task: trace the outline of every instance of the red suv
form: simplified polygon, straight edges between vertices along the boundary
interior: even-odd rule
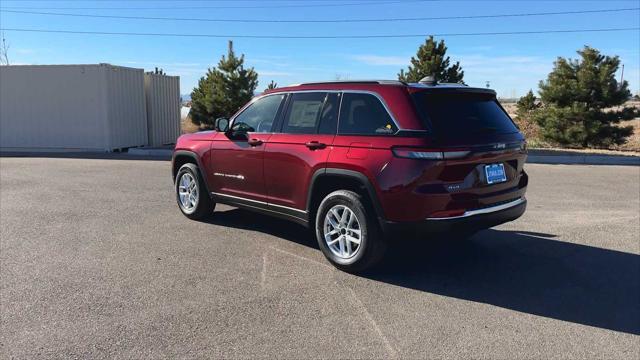
[[[178,205],[187,218],[200,219],[212,215],[215,203],[224,203],[291,220],[314,228],[320,249],[336,267],[349,271],[361,271],[377,263],[400,230],[410,229],[412,233],[446,232],[459,237],[515,219],[525,212],[528,177],[523,168],[526,157],[526,143],[521,133],[498,102],[495,91],[456,84],[408,83],[396,81],[350,81],[300,84],[268,91],[249,102],[230,119],[216,119],[216,130],[180,136],[176,145],[172,166]]]

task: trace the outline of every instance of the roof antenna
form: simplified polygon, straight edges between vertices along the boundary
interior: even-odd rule
[[[420,84],[424,84],[426,85],[433,86],[437,85],[437,83],[436,78],[434,74],[423,77],[419,82]]]

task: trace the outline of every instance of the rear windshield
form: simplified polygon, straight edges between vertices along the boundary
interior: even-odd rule
[[[436,94],[424,92],[420,92],[413,95],[418,109],[429,123],[435,134],[446,136],[452,135],[495,134],[513,133],[518,131],[513,122],[498,104],[494,96],[489,94],[451,93]]]

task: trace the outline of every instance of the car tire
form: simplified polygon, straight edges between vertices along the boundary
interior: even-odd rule
[[[205,183],[197,166],[192,163],[186,163],[180,167],[177,173],[175,184],[176,199],[181,212],[187,217],[194,220],[202,220],[212,215],[215,205],[209,194]]]
[[[353,273],[360,272],[370,269],[377,265],[383,257],[387,247],[385,238],[379,228],[373,209],[367,207],[361,196],[355,192],[344,190],[338,190],[327,195],[320,204],[317,212],[315,221],[316,237],[321,251],[334,266],[344,271]]]

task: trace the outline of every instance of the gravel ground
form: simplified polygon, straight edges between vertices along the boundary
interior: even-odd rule
[[[169,162],[82,159],[0,158],[0,358],[192,358],[196,357],[253,358],[617,358],[639,359],[640,351],[640,168],[627,166],[526,165],[530,176],[529,207],[522,219],[479,233],[467,242],[453,243],[444,238],[414,242],[397,240],[390,260],[378,271],[362,276],[350,275],[331,268],[303,228],[293,224],[221,205],[209,222],[193,222],[181,215],[173,198]]]

